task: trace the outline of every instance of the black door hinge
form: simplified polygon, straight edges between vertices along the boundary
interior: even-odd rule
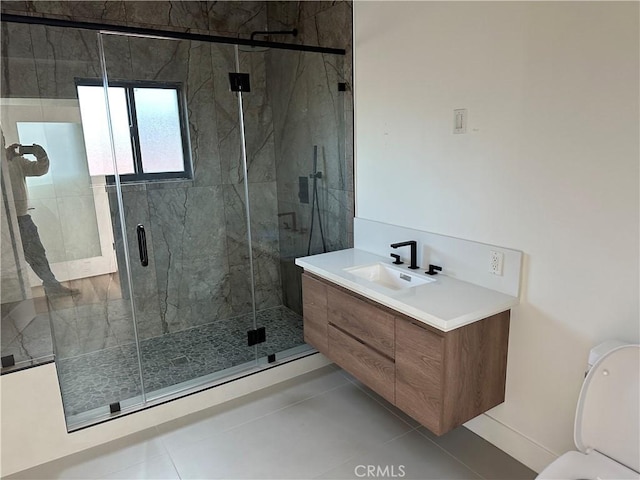
[[[1,366],[4,368],[15,366],[15,359],[13,354],[1,357]]]
[[[250,92],[250,75],[245,73],[241,73],[229,72],[230,87],[232,92]]]
[[[266,327],[261,327],[254,330],[249,330],[247,333],[248,346],[252,346],[266,341]]]

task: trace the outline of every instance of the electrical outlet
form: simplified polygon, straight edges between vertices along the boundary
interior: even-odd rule
[[[490,251],[489,273],[501,276],[503,273],[503,265],[504,255],[502,252],[494,251]]]

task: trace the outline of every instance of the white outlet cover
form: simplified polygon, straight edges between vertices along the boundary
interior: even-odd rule
[[[490,252],[489,273],[501,276],[503,271],[504,254],[501,252],[492,250]]]

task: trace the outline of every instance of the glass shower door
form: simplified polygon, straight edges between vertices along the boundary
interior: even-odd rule
[[[235,70],[233,46],[181,40],[102,34],[106,78],[109,86],[111,129],[118,156],[118,178],[111,177],[112,182],[119,181],[124,211],[127,247],[144,384],[149,399],[200,385],[256,365],[256,347],[247,345],[254,329],[250,255],[246,247],[246,211],[243,192],[235,189],[223,172],[239,156],[241,139],[237,100],[229,88],[229,73]],[[99,88],[87,80],[85,89]],[[115,186],[111,200],[116,201]]]
[[[353,168],[347,162],[345,154],[345,96],[346,81],[343,71],[344,56],[304,51],[238,46],[238,70],[249,75],[250,91],[242,94],[248,169],[247,183],[249,195],[257,325],[266,329],[266,341],[258,347],[259,357],[280,360],[310,350],[303,340],[301,288],[301,269],[293,263],[297,257],[336,250],[350,247],[353,215]],[[230,177],[243,171],[229,168]],[[244,178],[237,178],[238,183],[244,184]]]
[[[85,145],[82,117],[76,82],[77,78],[100,78],[101,67],[96,33],[77,29],[35,25],[2,23],[2,58],[3,68],[1,108],[3,147],[9,147],[9,154],[2,157],[2,357],[11,357],[18,367],[54,354],[67,424],[71,428],[110,414],[110,410],[142,404],[143,397],[132,312],[125,264],[117,258],[113,245],[120,243],[121,232],[112,221],[121,215],[117,205],[110,205],[105,176],[91,170]]]

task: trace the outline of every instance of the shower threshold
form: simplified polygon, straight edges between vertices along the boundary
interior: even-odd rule
[[[266,357],[197,378],[182,382],[182,383],[151,392],[147,396],[147,401],[143,404],[141,396],[134,397],[121,402],[121,412],[111,414],[108,407],[100,407],[71,416],[67,417],[67,429],[69,433],[80,430],[160,405],[211,389],[240,379],[245,377],[265,371],[318,353],[315,349],[306,344],[302,344],[279,353],[280,360],[269,363]]]

